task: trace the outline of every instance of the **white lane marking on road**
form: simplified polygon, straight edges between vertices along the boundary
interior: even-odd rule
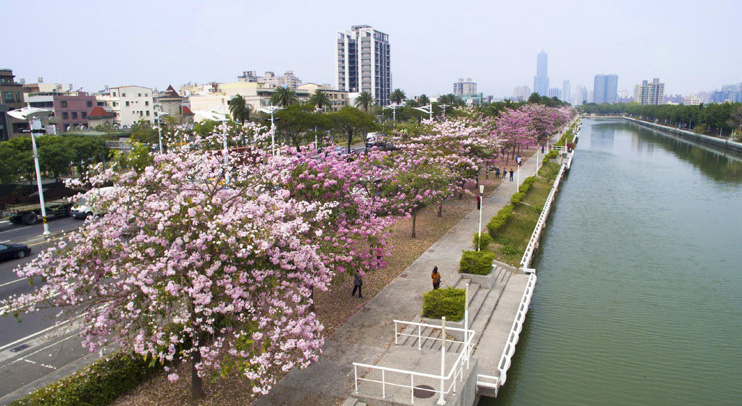
[[[23,360],[26,362],[35,365],[37,365],[54,370],[58,369],[57,368],[53,366],[41,363],[38,363],[31,360],[25,359]]]
[[[1,352],[9,348],[11,348],[24,341],[35,337],[45,333],[51,330],[62,326],[69,323],[72,320],[67,320],[60,323],[49,327],[37,332],[32,334],[0,347],[0,352]]]
[[[3,287],[16,283],[22,281],[27,280],[27,278],[21,278],[12,281],[1,284],[0,283],[0,288]]]
[[[81,334],[80,330],[75,333],[58,341],[53,342],[53,343],[38,349],[31,353],[27,354],[20,358],[10,363],[12,364],[16,363],[20,361],[26,361],[26,358],[30,357],[48,349],[54,346],[62,343],[70,339],[75,338]]]
[[[9,240],[3,240],[5,241],[0,241],[0,243],[6,243],[11,241]]]

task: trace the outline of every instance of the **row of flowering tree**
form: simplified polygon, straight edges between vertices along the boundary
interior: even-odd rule
[[[114,185],[111,193],[88,192],[86,198],[108,214],[87,222],[54,247],[43,252],[19,272],[21,276],[42,278],[44,283],[32,293],[0,302],[2,312],[15,314],[47,307],[61,308],[64,313],[84,315],[85,346],[95,352],[113,340],[125,349],[170,366],[175,361],[190,361],[193,396],[203,397],[202,378],[207,374],[241,374],[251,381],[254,394],[267,393],[279,372],[305,366],[316,360],[323,342],[322,327],[313,310],[313,292],[326,289],[333,280],[348,274],[369,272],[383,265],[378,252],[388,255],[389,228],[397,217],[416,216],[420,209],[455,195],[466,181],[476,179],[482,167],[499,158],[502,132],[491,120],[463,119],[444,123],[427,123],[421,132],[401,143],[399,151],[371,151],[360,155],[320,154],[311,148],[272,156],[268,142],[272,133],[252,122],[236,129],[223,126],[210,136],[196,137],[189,145],[171,149],[166,154],[134,155],[87,179],[90,186]],[[230,151],[228,139],[251,140],[247,148]],[[169,370],[169,380],[178,380],[176,370]]]

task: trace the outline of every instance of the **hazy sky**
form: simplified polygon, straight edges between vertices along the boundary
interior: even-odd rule
[[[279,74],[291,69],[304,82],[335,84],[335,33],[364,23],[390,35],[393,87],[405,90],[407,95],[452,93],[452,83],[459,78],[472,78],[486,95],[509,96],[517,85],[533,86],[538,51],[548,52],[550,86],[561,88],[563,79],[592,88],[595,73],[615,73],[619,76],[618,88],[632,90],[642,79],[661,78],[668,94],[687,94],[742,81],[742,0],[619,0],[550,0],[410,1],[406,0],[336,1],[263,0],[228,1],[222,0],[200,1],[106,1],[18,1],[0,0],[1,29],[6,37],[0,52],[0,68],[9,68],[29,83],[43,75],[45,83],[70,83],[87,91],[98,91],[105,85],[115,86],[133,84],[161,88],[171,84],[176,87],[187,82],[234,81],[243,70],[273,71]]]

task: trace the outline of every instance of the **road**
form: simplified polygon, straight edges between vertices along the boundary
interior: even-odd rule
[[[47,309],[34,313],[23,315],[20,323],[12,316],[0,317],[0,404],[5,404],[68,374],[97,357],[91,355],[80,345],[82,338],[73,322],[67,321],[60,327],[55,327],[57,310]],[[23,259],[0,262],[0,299],[31,292],[32,288],[27,278],[19,278],[15,271],[32,260],[46,247],[62,237],[62,233],[73,230],[81,225],[82,221],[71,218],[63,218],[50,221],[49,228],[52,234],[48,239],[42,235],[43,225],[37,224],[32,226],[14,225],[7,222],[0,222],[0,242],[24,243],[32,248],[31,255]]]

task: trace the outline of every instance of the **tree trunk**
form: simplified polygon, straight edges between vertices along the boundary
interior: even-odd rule
[[[412,226],[412,233],[411,237],[414,238],[416,238],[416,221],[417,209],[414,209],[412,212],[412,221],[413,219]]]
[[[439,201],[438,204],[438,217],[442,217],[442,201]]]
[[[351,151],[352,136],[353,132],[352,131],[348,131],[348,142],[347,153],[350,153]]]
[[[196,366],[201,360],[201,356],[200,352],[197,347],[192,354],[192,362],[191,360],[192,367],[192,371],[191,379],[192,383],[191,387],[192,397],[195,400],[204,398],[205,394],[203,390],[203,380],[198,374]],[[199,338],[200,341],[202,339],[202,335]]]

